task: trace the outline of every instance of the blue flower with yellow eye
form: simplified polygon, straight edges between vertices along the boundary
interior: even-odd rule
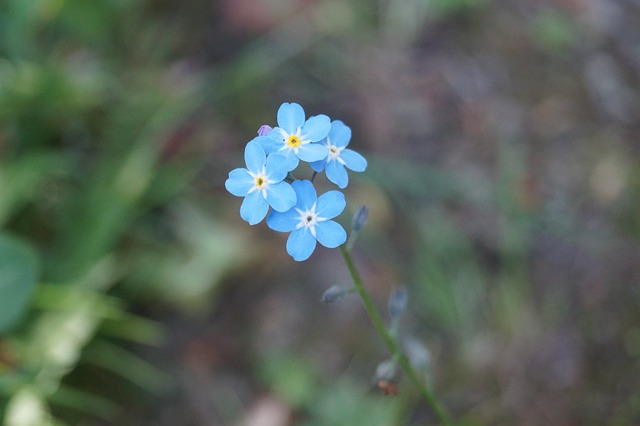
[[[240,216],[251,225],[259,223],[267,214],[270,205],[275,211],[283,212],[292,208],[296,203],[296,195],[290,184],[283,181],[288,173],[286,166],[288,160],[281,154],[272,154],[267,156],[262,146],[256,141],[260,136],[247,144],[244,154],[245,161],[247,168],[238,168],[231,171],[225,183],[226,189],[235,196],[245,197],[240,208]]]
[[[314,162],[310,164],[314,171],[318,172],[325,170],[326,175],[329,180],[341,188],[345,188],[348,183],[348,175],[345,167],[356,172],[363,172],[367,166],[367,161],[363,156],[347,147],[350,141],[352,133],[350,128],[341,121],[337,120],[331,123],[331,127],[327,137],[319,143],[325,147],[327,154],[326,159]]]
[[[286,168],[290,171],[296,168],[300,161],[311,162],[322,160],[328,155],[325,147],[316,143],[326,137],[329,132],[331,125],[329,117],[325,115],[313,116],[305,120],[305,113],[302,107],[296,103],[283,103],[278,110],[277,119],[278,126],[271,130],[266,137],[261,137],[260,142],[268,155],[275,152],[283,155],[287,159]]]
[[[299,181],[293,181],[292,186],[297,198],[297,203],[293,208],[285,212],[272,211],[267,218],[267,224],[271,229],[281,232],[291,232],[287,240],[286,247],[288,253],[295,261],[302,261],[308,259],[316,248],[316,241],[328,248],[335,248],[346,242],[347,235],[343,227],[332,219],[339,215],[345,209],[346,203],[344,195],[337,190],[329,191],[317,197],[313,184],[309,180]]]

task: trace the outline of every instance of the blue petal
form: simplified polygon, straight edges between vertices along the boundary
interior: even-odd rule
[[[294,210],[296,209],[291,209],[285,212],[278,212],[273,209],[267,218],[267,223],[268,227],[276,231],[281,232],[290,232],[294,230],[300,221],[300,217],[299,213]]]
[[[308,259],[315,249],[316,244],[316,240],[307,227],[302,227],[291,232],[286,244],[287,252],[297,261],[302,261]]]
[[[341,188],[345,188],[348,184],[348,175],[343,165],[335,160],[329,162],[326,167],[326,171],[325,171],[327,178]]]
[[[248,173],[247,169],[242,168],[238,168],[231,171],[228,178],[225,183],[225,188],[232,194],[236,196],[246,196],[249,190],[254,186],[254,182],[252,177]]]
[[[313,116],[308,119],[304,125],[302,129],[301,134],[302,139],[307,140],[314,142],[320,141],[325,138],[328,134],[330,130],[331,126],[331,122],[328,116],[320,114],[322,115]]]
[[[344,149],[340,154],[340,158],[342,158],[348,168],[356,172],[362,172],[366,169],[367,165],[367,160],[360,154],[352,150],[348,149]]]
[[[299,158],[295,155],[294,151],[290,149],[285,150],[277,152],[284,157],[286,161],[284,165],[284,169],[288,172],[293,170],[298,166],[299,162]]]
[[[267,138],[268,137],[280,142],[284,143],[285,139],[285,137],[282,132],[284,131],[286,133],[283,128],[277,127],[275,128],[267,134]]]
[[[266,199],[269,205],[279,212],[283,212],[288,210],[295,206],[297,198],[296,194],[289,183],[285,182],[280,182],[278,183],[269,185],[266,192]]]
[[[328,136],[330,140],[331,144],[340,147],[346,146],[348,145],[352,135],[351,129],[341,121],[337,120],[331,123],[331,129]]]
[[[345,196],[339,191],[333,190],[321,195],[317,201],[316,213],[320,217],[331,219],[339,215],[343,211],[346,206]]]
[[[251,225],[255,225],[264,219],[268,211],[269,206],[267,202],[263,197],[261,191],[256,191],[248,195],[247,195],[242,204],[240,210],[240,216]]]
[[[261,172],[263,167],[266,162],[266,154],[264,149],[259,143],[252,140],[246,146],[244,154],[245,161],[248,169],[253,172]]]
[[[327,163],[326,159],[322,159],[324,160],[315,161],[310,163],[311,168],[316,172],[321,172],[325,167]]]
[[[288,169],[290,161],[283,154],[279,153],[273,153],[267,156],[266,165],[266,172],[270,180],[278,182],[284,180],[288,173],[292,169]]]
[[[289,133],[294,133],[305,124],[305,114],[303,108],[299,104],[293,103],[283,103],[280,107],[277,113],[277,118],[278,126],[280,127]]]
[[[292,183],[292,186],[296,194],[297,198],[297,202],[296,206],[303,210],[307,210],[311,208],[317,200],[317,195],[315,189],[313,185],[310,181],[306,180],[301,181],[297,180]]]
[[[315,228],[316,231],[317,241],[324,246],[328,248],[334,248],[346,243],[347,235],[343,227],[335,221],[325,221],[317,224]]]
[[[250,142],[255,142],[261,145],[267,155],[278,150],[282,145],[282,141],[275,137],[269,136],[259,136],[255,138]],[[279,131],[278,134],[279,136]]]
[[[308,162],[312,162],[321,160],[326,158],[329,152],[326,146],[320,144],[314,143],[310,143],[299,146],[298,151],[298,157],[302,160]]]

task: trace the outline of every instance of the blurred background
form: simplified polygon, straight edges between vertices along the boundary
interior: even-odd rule
[[[351,175],[347,210],[337,219],[347,227],[357,207],[367,204],[371,214],[354,250],[355,259],[382,313],[392,289],[405,285],[411,297],[399,331],[429,364],[428,380],[451,414],[463,425],[640,425],[640,2],[633,0],[351,0],[0,0],[0,415],[5,425],[381,426],[435,424],[434,416],[408,381],[400,379],[398,396],[384,396],[371,384],[377,365],[389,356],[355,295],[331,305],[319,303],[324,290],[333,285],[351,285],[339,252],[319,247],[310,260],[297,264],[285,253],[285,235],[243,222],[238,213],[241,200],[224,191],[228,171],[243,166],[243,148],[262,124],[273,124],[281,102],[299,102],[309,115],[326,114],[353,128],[351,146],[369,159],[368,172]]]

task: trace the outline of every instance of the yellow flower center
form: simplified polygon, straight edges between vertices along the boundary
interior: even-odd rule
[[[287,142],[288,146],[292,148],[296,148],[300,146],[301,144],[301,138],[296,135],[290,135],[288,138]]]
[[[261,189],[263,189],[265,186],[266,188],[266,183],[265,179],[261,176],[259,176],[255,178],[255,186]]]

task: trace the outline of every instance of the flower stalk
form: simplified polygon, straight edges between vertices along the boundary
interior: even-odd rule
[[[400,366],[405,373],[431,408],[442,425],[449,426],[453,424],[451,418],[422,379],[396,341],[388,331],[378,311],[375,306],[371,297],[365,287],[363,281],[346,244],[342,244],[340,248],[341,253],[354,283],[355,288],[361,299],[365,309],[371,320],[375,328],[392,354],[393,359],[397,361]]]

